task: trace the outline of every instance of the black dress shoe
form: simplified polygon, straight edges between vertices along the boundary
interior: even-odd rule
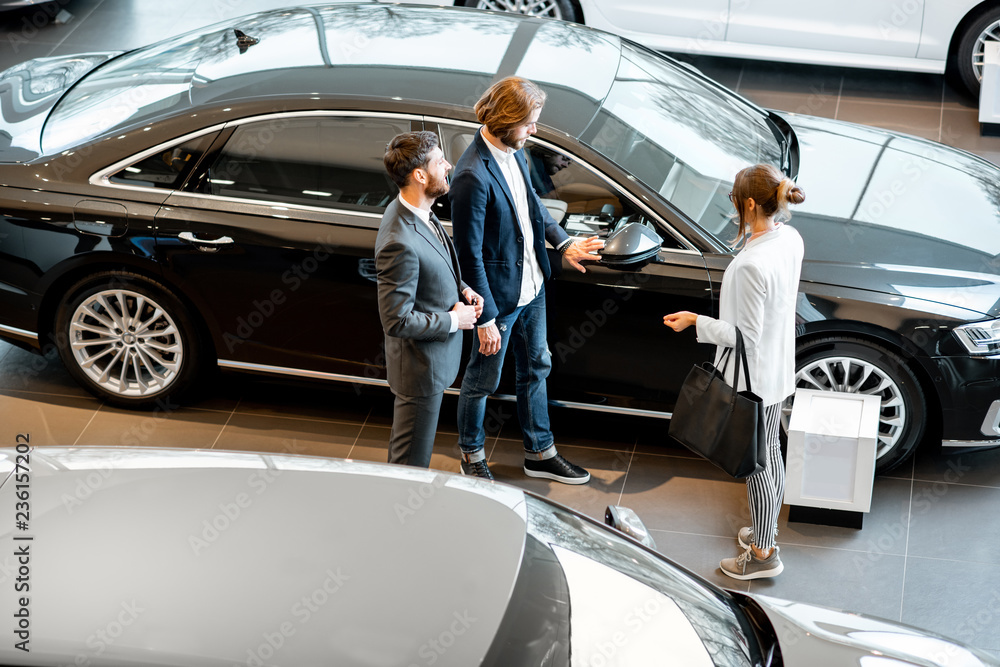
[[[486,461],[483,460],[471,463],[466,462],[463,460],[460,465],[460,471],[462,475],[474,476],[489,480],[493,480],[495,479],[490,470]]]
[[[568,484],[586,484],[590,479],[590,473],[584,469],[571,463],[557,453],[555,456],[544,460],[534,460],[524,459],[524,473],[530,477],[549,479]]]

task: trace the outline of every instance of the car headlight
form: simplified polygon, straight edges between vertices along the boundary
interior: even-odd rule
[[[952,330],[954,334],[972,356],[980,356],[1000,354],[1000,320],[994,320],[961,325]]]

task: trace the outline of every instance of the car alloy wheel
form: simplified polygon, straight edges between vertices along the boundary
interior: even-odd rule
[[[481,9],[513,13],[571,21],[578,21],[576,13],[571,3],[567,0],[467,0],[466,5]]]
[[[983,75],[986,43],[1000,42],[1000,9],[994,8],[983,13],[967,25],[966,29],[958,38],[957,45],[952,53],[950,65],[953,73],[958,79],[956,83],[966,88],[971,94],[978,97]]]
[[[925,427],[925,413],[923,392],[916,377],[899,355],[881,346],[865,341],[844,338],[817,341],[799,350],[795,380],[796,388],[877,395],[881,402],[876,453],[876,472],[883,473],[901,463],[911,455],[922,438]],[[782,420],[786,431],[793,401],[789,399],[784,405]]]
[[[76,362],[95,384],[110,392],[123,396],[141,396],[162,391],[174,381],[184,357],[184,350],[176,324],[158,303],[136,292],[119,289],[111,289],[92,294],[78,306],[71,317],[69,329],[70,345]]]
[[[76,379],[93,393],[113,403],[130,407],[148,407],[164,396],[177,394],[190,384],[196,369],[197,348],[195,330],[182,304],[164,289],[156,289],[156,283],[131,274],[107,273],[87,281],[82,288],[71,290],[72,297],[61,304],[57,313],[57,343],[64,362]]]
[[[977,80],[981,83],[983,75],[983,70],[985,62],[985,54],[986,44],[990,42],[1000,42],[1000,20],[996,20],[989,24],[979,35],[973,47],[971,56],[972,60],[972,67]]]

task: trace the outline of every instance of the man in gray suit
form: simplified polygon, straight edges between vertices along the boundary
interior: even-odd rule
[[[388,382],[395,396],[394,411],[388,457],[388,462],[424,467],[429,466],[443,393],[456,377],[461,363],[462,330],[471,330],[482,311],[482,299],[462,281],[456,253],[451,240],[431,210],[432,203],[450,190],[445,176],[452,167],[444,158],[435,133],[426,131],[397,135],[387,147],[383,162],[390,176],[400,189],[399,195],[387,208],[381,222],[376,243],[376,258],[379,312],[384,332]]]

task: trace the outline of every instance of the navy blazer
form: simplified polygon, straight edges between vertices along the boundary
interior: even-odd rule
[[[517,218],[515,205],[499,164],[491,153],[481,133],[477,132],[474,140],[457,162],[451,183],[450,198],[454,240],[460,262],[462,277],[485,301],[480,323],[514,312],[519,299],[523,269],[523,235]],[[517,151],[515,158],[525,180],[535,253],[544,277],[549,279],[551,270],[545,245],[546,238],[555,248],[569,237],[555,221],[532,189],[527,164],[522,151]]]

